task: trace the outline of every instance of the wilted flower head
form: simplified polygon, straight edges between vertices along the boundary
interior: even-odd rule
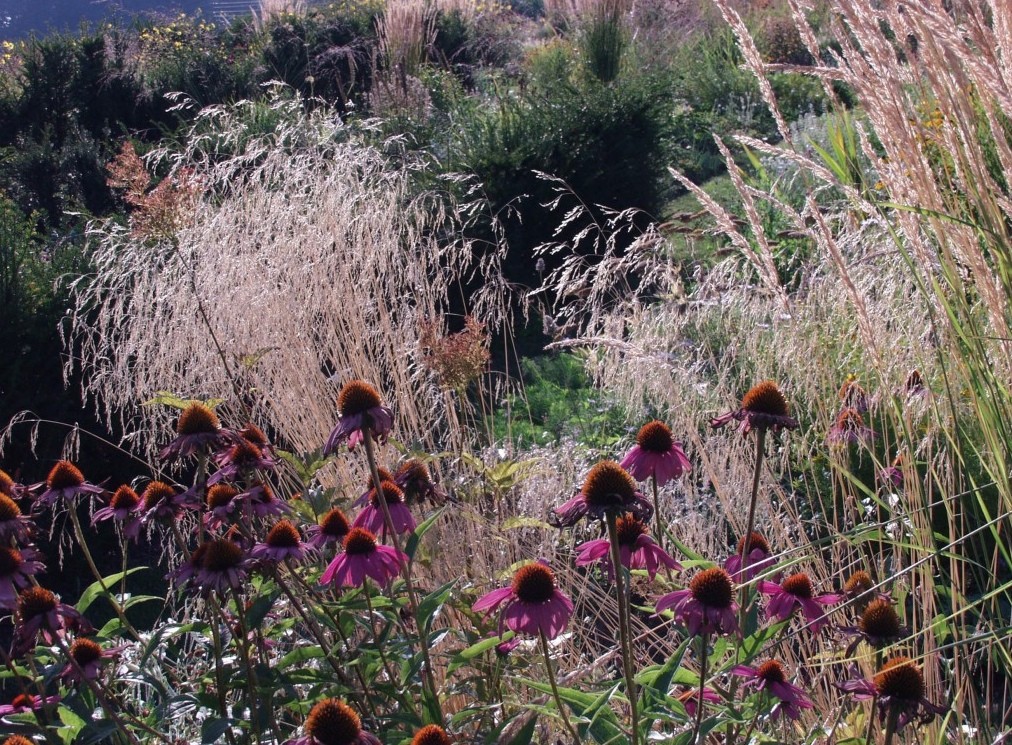
[[[351,450],[363,439],[363,429],[368,428],[374,438],[381,443],[385,441],[393,425],[393,415],[391,410],[383,405],[378,391],[372,386],[360,380],[352,380],[345,384],[338,397],[339,422],[328,438],[323,451],[324,455],[332,454],[342,442],[347,441]]]
[[[644,522],[627,513],[617,519],[616,524],[621,564],[628,569],[646,569],[652,581],[661,567],[670,570],[681,571],[681,565],[656,544],[649,534],[649,528]],[[606,537],[587,542],[577,547],[576,566],[582,566],[597,562],[601,562],[610,577],[614,576],[610,550],[610,542]]]
[[[247,560],[242,547],[228,538],[216,538],[205,542],[198,547],[191,556],[192,572],[192,580],[195,585],[204,589],[224,592],[229,589],[239,589],[246,577]]]
[[[256,545],[250,552],[251,558],[277,562],[289,560],[298,562],[304,559],[306,555],[306,548],[302,541],[298,530],[289,520],[280,520],[274,524],[263,542]]]
[[[404,493],[393,481],[383,481],[378,489],[374,488],[370,490],[368,497],[368,505],[358,514],[353,523],[353,527],[362,527],[376,534],[386,535],[387,529],[380,499],[384,499],[390,514],[393,529],[397,534],[414,532],[416,525],[414,518],[410,510],[404,502]]]
[[[170,461],[200,453],[207,453],[222,447],[231,436],[230,432],[222,429],[218,417],[210,407],[200,402],[192,401],[182,410],[176,424],[177,435],[160,453],[160,459]]]
[[[930,702],[925,696],[926,688],[921,668],[912,660],[902,655],[894,655],[885,662],[872,680],[860,678],[852,679],[836,686],[840,689],[852,693],[860,700],[874,698],[879,709],[880,720],[884,721],[889,712],[894,712],[897,716],[897,732],[916,718],[925,723],[931,720],[934,716],[946,713],[947,708]]]
[[[859,413],[863,414],[868,411],[869,403],[867,394],[863,388],[857,381],[856,376],[850,375],[845,381],[841,387],[838,396],[840,404],[843,408],[855,408]]]
[[[170,522],[176,520],[185,509],[192,507],[191,497],[172,486],[163,482],[155,480],[150,482],[141,494],[145,521]]]
[[[908,397],[924,396],[927,392],[927,388],[923,380],[921,373],[917,369],[913,369],[908,375],[904,384],[904,394]]]
[[[782,713],[792,720],[797,720],[800,716],[800,708],[813,708],[812,702],[801,689],[787,681],[787,674],[780,662],[773,660],[769,660],[756,667],[741,665],[735,666],[731,673],[748,678],[746,685],[754,687],[760,691],[767,691],[778,700],[771,713],[771,720],[776,721]]]
[[[489,592],[473,605],[474,612],[489,614],[501,609],[500,622],[500,637],[504,626],[516,632],[537,636],[542,634],[549,639],[555,638],[565,630],[573,610],[573,603],[556,585],[554,572],[543,562],[532,562],[521,567],[517,570],[510,586]]]
[[[18,597],[15,612],[15,632],[14,655],[22,655],[29,651],[35,644],[39,635],[49,644],[55,643],[57,636],[65,630],[80,634],[90,634],[94,631],[91,626],[76,609],[59,602],[55,594],[43,587],[33,586],[22,590]]]
[[[823,606],[839,602],[844,599],[842,595],[831,593],[816,596],[809,576],[802,572],[787,577],[781,584],[765,581],[759,583],[760,592],[771,595],[766,611],[769,616],[778,618],[782,621],[790,618],[796,606],[801,608],[805,617],[816,632],[828,623]]]
[[[793,429],[798,427],[798,421],[790,416],[787,401],[774,381],[763,381],[749,390],[742,399],[740,408],[710,420],[710,425],[715,428],[721,427],[733,420],[741,422],[741,433],[746,434],[752,430],[768,430]]]
[[[57,695],[49,696],[39,696],[28,693],[22,693],[17,695],[7,704],[0,705],[0,718],[12,714],[19,714],[37,711],[60,701],[61,697]],[[4,741],[4,745],[21,740],[29,745],[35,745],[29,740],[18,736],[14,736]]]
[[[878,474],[879,481],[888,488],[899,489],[903,486],[904,482],[903,461],[903,455],[901,453],[896,456],[891,465],[880,470]]]
[[[103,649],[101,645],[93,640],[85,638],[77,638],[69,648],[69,656],[73,660],[68,662],[61,673],[65,680],[81,682],[85,680],[95,680],[99,675],[102,665],[107,661],[115,657],[119,649]]]
[[[30,487],[31,492],[36,492],[42,490],[38,497],[38,502],[50,507],[62,500],[70,500],[77,496],[87,494],[101,494],[104,490],[100,487],[86,482],[82,472],[72,463],[68,461],[59,461],[51,470],[45,482],[41,482]]]
[[[208,487],[206,495],[206,503],[207,511],[204,515],[205,522],[212,527],[219,527],[228,523],[234,513],[238,512],[240,502],[235,499],[239,494],[239,490],[229,484],[219,483]]]
[[[20,542],[25,542],[33,530],[33,524],[27,517],[23,515],[21,509],[10,495],[0,492],[0,542],[9,542],[12,538]]]
[[[853,407],[847,407],[840,411],[827,436],[827,442],[833,445],[856,444],[865,443],[875,437],[875,432],[864,424],[863,418],[857,409]]]
[[[697,705],[700,699],[700,688],[696,687],[692,687],[679,694],[676,699],[681,702],[690,718],[696,718]],[[721,696],[713,689],[704,687],[702,690],[702,699],[704,703],[721,704],[722,700]]]
[[[435,504],[441,504],[446,501],[447,495],[432,479],[429,469],[424,462],[416,458],[411,458],[404,462],[397,470],[392,480],[403,489],[406,503],[422,502],[428,499]]]
[[[767,540],[761,533],[754,531],[749,535],[747,561],[743,561],[743,557],[746,547],[746,536],[742,536],[738,541],[736,553],[730,556],[725,562],[724,567],[737,583],[743,582],[742,573],[748,581],[773,565],[772,550]],[[747,569],[743,574],[742,569],[743,563],[747,565]]]
[[[553,521],[561,527],[571,526],[587,515],[596,519],[604,519],[609,513],[617,516],[628,513],[644,521],[648,520],[653,512],[652,505],[637,491],[636,482],[616,461],[604,460],[592,467],[585,480],[580,492],[574,498],[554,510]]]
[[[738,607],[734,600],[734,588],[731,578],[724,569],[714,567],[700,571],[691,580],[688,588],[670,593],[658,599],[656,606],[657,614],[671,608],[676,619],[685,625],[690,635],[717,633],[721,634],[740,633],[736,616]]]
[[[408,560],[407,555],[397,549],[377,543],[375,534],[366,529],[353,527],[344,538],[343,545],[344,551],[340,553],[330,562],[320,578],[320,584],[328,584],[332,582],[338,587],[360,587],[364,585],[366,578],[371,578],[379,584],[385,586],[402,571]]]
[[[259,446],[239,436],[227,450],[218,453],[214,458],[219,468],[208,480],[209,486],[224,481],[231,481],[240,478],[252,478],[257,471],[271,471],[278,465],[278,461],[269,451],[265,453]]]
[[[348,705],[337,699],[326,699],[314,705],[306,719],[303,727],[304,733],[303,737],[289,741],[288,745],[381,745],[380,741],[372,735],[362,730],[360,718]]]
[[[689,469],[690,463],[681,445],[674,440],[671,430],[665,423],[656,420],[643,425],[638,432],[636,443],[621,462],[621,466],[629,471],[633,478],[643,481],[650,477],[654,477],[658,486],[662,486],[673,479],[678,478]]]

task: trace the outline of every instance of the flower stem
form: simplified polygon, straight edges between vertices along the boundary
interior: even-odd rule
[[[664,528],[662,518],[661,518],[657,479],[655,474],[651,475],[653,499],[654,505],[655,527],[657,542],[663,549],[664,546]]]
[[[552,689],[554,700],[566,727],[573,739],[573,745],[581,745],[581,740],[570,720],[562,701],[559,693],[555,675],[552,666],[547,639],[543,630],[539,628],[539,633],[540,643],[545,662],[550,684]]]
[[[763,458],[764,459],[766,430],[760,427],[756,432],[756,443],[752,489],[746,530],[742,544],[742,549],[740,565],[741,590],[739,626],[742,630],[743,635],[747,636],[745,624],[748,602],[748,562],[752,546],[752,534],[754,530],[756,509]]]
[[[423,660],[422,681],[424,686],[428,687],[434,709],[433,713],[437,718],[437,724],[442,725],[444,720],[428,648],[428,637],[418,616],[418,602],[411,575],[411,556],[402,568],[411,607],[412,614],[415,618],[420,650]],[[395,530],[390,511],[381,484],[371,428],[365,424],[362,428],[363,441],[376,495],[384,516],[384,523],[394,547],[399,553],[403,553],[399,537]]]
[[[629,605],[626,591],[617,530],[617,519],[613,512],[609,512],[606,518],[616,590],[618,600],[620,637],[622,648],[623,666],[627,692],[631,711],[631,745],[638,745],[639,737],[639,729],[637,697],[633,668]]]
[[[696,716],[693,732],[692,742],[702,745],[701,730],[701,726],[705,699],[704,695],[707,672],[708,648],[708,634],[703,633],[700,637],[700,681],[699,694],[697,703]]]
[[[898,724],[899,712],[898,708],[894,705],[890,704],[885,731],[884,745],[891,745]]]

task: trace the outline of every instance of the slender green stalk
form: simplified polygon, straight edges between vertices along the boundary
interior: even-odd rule
[[[581,740],[570,720],[559,693],[555,676],[550,657],[548,642],[543,630],[539,629],[540,644],[545,661],[547,671],[554,699],[561,716],[566,727],[573,739],[573,745],[581,745]]]
[[[624,574],[617,530],[617,519],[613,512],[609,512],[606,519],[619,609],[620,640],[622,647],[623,667],[631,713],[631,745],[639,745],[639,727],[637,693],[634,675],[628,596],[625,590]]]
[[[702,745],[701,728],[705,698],[704,695],[707,672],[708,650],[708,634],[703,633],[700,637],[700,683],[695,722],[693,732],[692,742],[698,745]]]
[[[764,457],[766,430],[762,428],[756,429],[754,469],[751,496],[746,531],[744,535],[740,566],[741,590],[739,626],[742,630],[743,635],[747,635],[745,624],[747,614],[748,598],[748,591],[747,570],[755,522],[755,517],[762,465]]]
[[[422,674],[423,685],[428,685],[432,703],[436,708],[435,713],[438,717],[437,724],[442,725],[444,720],[428,647],[428,639],[418,615],[418,602],[411,575],[411,561],[410,557],[402,568],[411,607],[412,614],[415,618],[419,639],[419,645],[424,664]],[[387,501],[381,485],[371,428],[363,425],[362,430],[363,440],[377,498],[384,516],[384,523],[396,551],[403,553],[399,537],[395,530]]]
[[[368,582],[364,582],[362,588],[366,601],[372,634],[384,669],[390,683],[394,685],[397,690],[405,688],[400,682],[386,654],[375,619],[376,615],[372,605],[371,598],[368,587]],[[402,703],[406,704],[413,714],[417,715],[411,695],[405,695],[402,699]]]
[[[654,507],[655,525],[655,530],[658,544],[663,548],[664,546],[664,528],[661,516],[657,479],[655,473],[651,478]]]
[[[259,714],[261,709],[267,712],[268,722],[276,742],[282,742],[282,738],[270,698],[265,702],[261,702],[259,680],[250,654],[249,633],[243,612],[244,605],[237,589],[232,587],[233,600],[236,608],[236,616],[241,638],[236,638],[236,646],[247,672],[249,686],[251,718],[259,741]]]

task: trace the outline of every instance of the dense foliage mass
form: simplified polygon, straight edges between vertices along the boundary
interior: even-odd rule
[[[745,7],[622,0],[484,3],[348,0],[331,4],[261,3],[254,15],[225,24],[187,15],[4,44],[0,58],[0,332],[11,355],[0,376],[8,425],[0,435],[0,717],[6,745],[115,742],[288,743],[799,743],[1000,742],[1012,699],[1009,427],[1012,119],[1012,17],[1001,3],[891,6],[866,0]]]

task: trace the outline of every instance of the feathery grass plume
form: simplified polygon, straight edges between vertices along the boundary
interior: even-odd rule
[[[401,437],[443,447],[459,435],[439,389],[416,373],[420,320],[442,313],[454,261],[442,262],[443,253],[466,256],[464,246],[437,244],[434,236],[457,219],[440,199],[411,191],[409,167],[390,166],[381,153],[321,108],[310,114],[280,95],[270,104],[278,126],[267,134],[255,132],[250,103],[210,109],[200,115],[181,153],[161,155],[177,168],[196,168],[207,194],[172,240],[156,244],[138,240],[113,221],[91,224],[95,277],[73,287],[75,308],[66,326],[67,376],[81,374],[82,393],[94,403],[107,422],[115,420],[150,449],[149,434],[167,429],[169,414],[141,404],[167,388],[234,400],[246,390],[258,391],[249,401],[254,419],[268,425],[287,448],[307,452],[319,447],[336,419],[335,384],[357,375],[382,382],[396,404]],[[218,410],[229,420],[227,403]]]

